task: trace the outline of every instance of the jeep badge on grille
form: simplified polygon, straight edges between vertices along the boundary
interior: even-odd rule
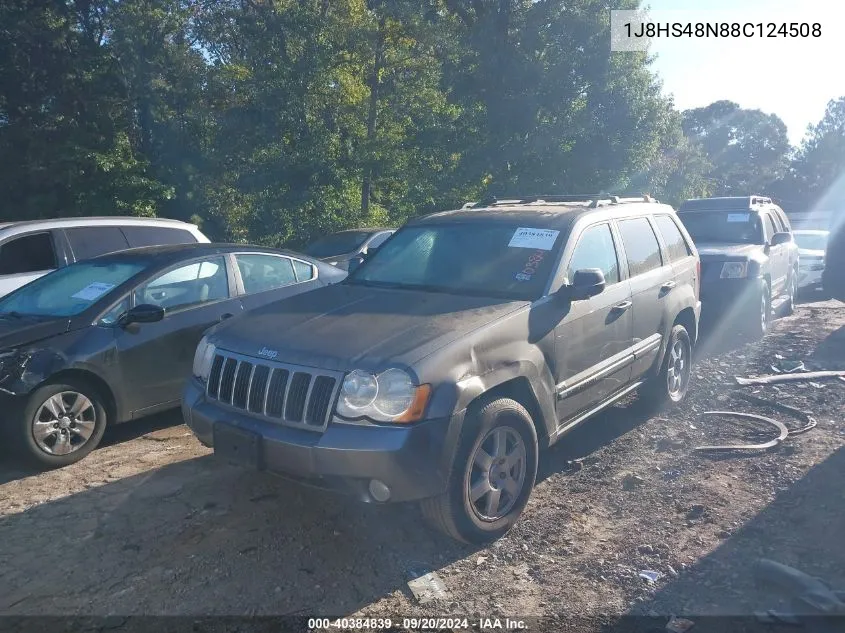
[[[263,347],[258,351],[258,355],[270,359],[275,359],[278,355],[278,351],[269,349],[265,347]]]

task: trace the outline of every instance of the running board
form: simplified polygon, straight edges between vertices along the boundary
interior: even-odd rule
[[[645,381],[639,381],[630,385],[621,391],[612,396],[608,399],[591,409],[578,415],[557,429],[551,439],[555,439],[588,419],[597,413],[608,407],[640,387]]]

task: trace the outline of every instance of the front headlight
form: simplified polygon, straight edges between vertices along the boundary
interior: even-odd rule
[[[728,262],[724,263],[721,271],[720,278],[725,279],[729,279],[746,278],[748,275],[748,262]]]
[[[207,337],[203,337],[197,347],[194,358],[193,365],[193,375],[203,381],[207,381],[213,362],[216,351],[216,347],[212,344],[208,342]]]
[[[342,417],[352,419],[365,417],[380,422],[411,422],[419,420],[422,416],[430,393],[429,385],[415,385],[410,375],[401,369],[391,368],[377,375],[359,370],[351,371],[344,379],[335,413]]]

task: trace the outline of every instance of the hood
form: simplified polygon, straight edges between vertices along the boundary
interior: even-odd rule
[[[277,353],[276,360],[293,364],[343,371],[358,367],[375,371],[388,363],[407,366],[464,335],[530,303],[526,301],[516,301],[394,289],[379,289],[353,285],[337,284],[292,297],[254,310],[216,329],[210,340],[221,348],[252,356],[263,348]]]
[[[750,259],[762,254],[763,246],[756,244],[706,243],[696,242],[696,246],[702,262],[713,261],[717,261],[729,259]]]
[[[809,249],[799,249],[799,257],[812,258],[825,258],[825,250]]]
[[[70,322],[68,318],[44,318],[23,316],[18,318],[6,316],[0,318],[0,351],[11,349],[30,344],[64,333],[68,331]]]

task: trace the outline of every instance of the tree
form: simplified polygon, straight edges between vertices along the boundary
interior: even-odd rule
[[[701,146],[712,168],[708,174],[714,195],[747,195],[757,193],[765,193],[769,185],[783,176],[787,168],[790,149],[785,123],[774,114],[766,114],[759,110],[742,109],[738,104],[730,101],[717,101],[705,107],[683,111],[683,130],[687,137]]]

